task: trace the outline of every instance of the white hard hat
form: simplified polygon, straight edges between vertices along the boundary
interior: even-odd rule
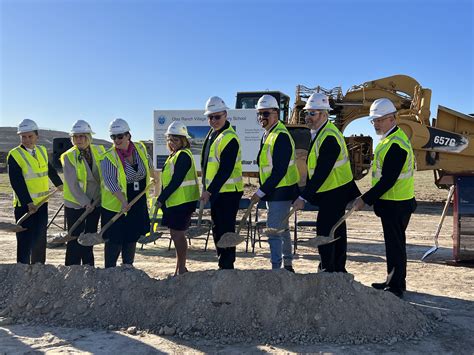
[[[29,119],[25,119],[21,121],[18,126],[17,133],[18,134],[35,131],[36,130],[38,130],[38,126],[37,125],[33,120]]]
[[[370,114],[369,119],[376,119],[392,113],[395,113],[397,111],[394,105],[389,99],[385,98],[382,98],[375,100],[370,107]]]
[[[274,96],[266,94],[261,97],[260,98],[257,103],[256,109],[268,109],[272,108],[279,109],[279,106],[277,101]]]
[[[109,133],[112,134],[117,134],[129,132],[130,130],[128,123],[123,119],[121,118],[117,118],[112,121],[109,126]]]
[[[188,133],[187,128],[183,123],[176,121],[174,121],[169,125],[165,134],[166,135],[172,135],[183,136],[187,138],[191,138]]]
[[[77,134],[84,134],[88,133],[91,134],[95,134],[92,130],[90,125],[89,124],[89,123],[84,120],[77,120],[73,125],[71,131],[70,130],[70,135]]]
[[[219,112],[226,111],[229,109],[225,104],[225,103],[220,97],[216,96],[212,96],[206,102],[204,115],[209,115],[213,113]]]
[[[313,93],[309,98],[305,105],[304,110],[310,110],[308,109],[319,110],[331,110],[328,97],[325,94],[321,93]]]

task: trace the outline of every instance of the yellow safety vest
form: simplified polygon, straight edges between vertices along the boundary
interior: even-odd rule
[[[43,146],[36,145],[35,149],[36,151],[36,158],[31,155],[28,151],[19,146],[12,149],[8,154],[7,160],[10,155],[13,157],[22,170],[22,173],[30,196],[34,204],[38,204],[49,192],[48,165],[48,156],[46,148]],[[22,206],[16,194],[14,192],[13,201],[13,206]]]
[[[287,129],[280,120],[277,124],[268,134],[259,155],[259,175],[260,183],[263,185],[270,176],[273,168],[273,152],[274,146],[279,134],[285,134],[289,137],[292,149],[291,158],[285,175],[276,187],[278,188],[283,187],[291,186],[298,183],[300,178],[296,163],[295,146],[292,138]],[[278,157],[274,158],[278,160]]]
[[[375,150],[374,157],[372,164],[372,186],[374,186],[380,179],[382,175],[382,169],[384,162],[385,156],[392,144],[397,144],[401,148],[407,152],[407,157],[400,174],[394,185],[386,192],[382,195],[380,199],[387,200],[401,201],[410,199],[414,197],[414,153],[410,141],[402,129],[397,129],[396,131],[380,141]]]
[[[83,161],[83,159],[79,159],[80,155],[79,149],[75,146],[74,146],[68,150],[61,155],[60,160],[63,167],[64,167],[64,159],[67,158],[71,164],[75,169],[79,185],[84,193],[86,192],[87,184],[87,170],[85,166],[86,162]],[[102,158],[102,156],[105,152],[105,148],[101,145],[95,145],[91,144],[90,146],[94,161],[94,163],[100,172],[100,161]],[[69,186],[66,179],[64,179],[63,188],[64,199],[73,203],[79,204],[72,194]]]
[[[228,128],[221,132],[213,142],[209,149],[205,178],[205,184],[207,189],[218,172],[220,163],[220,157],[222,152],[230,141],[234,138],[238,141],[239,147],[237,158],[232,172],[228,180],[224,183],[219,192],[226,192],[243,191],[242,168],[241,158],[240,141],[232,126],[229,126]]]
[[[117,179],[120,189],[124,195],[127,201],[127,183],[124,168],[116,151],[115,147],[112,147],[104,153],[103,159],[107,159],[114,165],[117,170]],[[101,204],[103,208],[115,212],[120,212],[122,207],[120,200],[106,187],[102,173],[103,173],[102,169],[100,170],[101,176]],[[146,169],[146,185],[148,185],[150,181],[150,174],[146,148],[142,142],[134,142],[135,147]],[[148,199],[148,192],[147,197]]]
[[[319,156],[320,147],[321,147],[325,139],[329,136],[335,137],[340,148],[340,153],[330,173],[317,192],[322,192],[329,191],[344,185],[353,180],[353,176],[350,164],[350,161],[346,144],[343,135],[331,121],[327,121],[327,124],[322,129],[316,138],[308,155],[307,162],[308,179],[311,179],[317,167],[317,160]]]
[[[191,151],[188,149],[181,149],[173,155],[168,157],[165,163],[162,174],[162,185],[163,189],[167,187],[171,181],[174,171],[176,162],[180,154],[187,154],[191,160],[191,167],[187,172],[183,181],[180,185],[169,197],[165,202],[165,207],[171,207],[198,200],[199,198],[199,190],[198,179],[194,161]]]

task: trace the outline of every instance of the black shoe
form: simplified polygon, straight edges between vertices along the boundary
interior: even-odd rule
[[[383,289],[387,288],[387,283],[385,282],[381,282],[383,283],[372,283],[371,286],[376,289],[379,290],[385,290]]]
[[[286,265],[285,264],[284,269],[289,271],[290,272],[295,273],[295,271],[292,265]]]
[[[388,287],[385,288],[384,291],[390,292],[399,298],[403,298],[403,291],[400,289],[388,286]]]

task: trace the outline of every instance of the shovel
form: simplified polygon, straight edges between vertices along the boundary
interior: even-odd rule
[[[72,234],[77,228],[85,219],[95,208],[99,203],[100,199],[96,199],[98,200],[93,201],[92,208],[88,210],[86,208],[86,210],[75,222],[67,233],[62,232],[49,238],[48,243],[55,244],[59,244],[67,242],[73,240],[77,238],[77,236],[72,236]]]
[[[142,244],[143,248],[143,244],[147,244],[155,241],[159,239],[163,234],[163,232],[156,231],[154,227],[155,227],[156,222],[155,222],[157,215],[158,209],[158,200],[156,200],[154,206],[153,215],[150,224],[150,231],[144,235],[141,235],[137,242]]]
[[[235,247],[246,239],[242,236],[240,234],[241,229],[244,227],[245,223],[249,216],[251,212],[253,206],[255,205],[256,201],[251,201],[251,202],[239,223],[238,227],[236,232],[227,232],[222,235],[220,239],[217,243],[217,247],[222,248]]]
[[[0,230],[4,230],[10,232],[22,232],[27,230],[27,229],[20,225],[34,213],[30,212],[26,212],[17,222],[17,223],[0,222]],[[36,205],[38,210],[44,203],[46,203],[47,202],[49,198],[53,196],[58,190],[59,189],[55,189],[39,201],[38,205]]]
[[[205,234],[209,231],[209,228],[205,226],[201,226],[204,207],[204,205],[205,205],[203,200],[201,200],[200,203],[198,217],[197,226],[191,227],[187,230],[186,235],[189,238],[193,238]]]
[[[355,211],[355,206],[353,206],[350,210],[345,213],[334,225],[331,229],[329,235],[330,236],[322,236],[318,235],[314,238],[312,240],[308,241],[308,245],[316,247],[332,243],[338,240],[341,237],[335,238],[334,239],[334,234],[336,229]]]
[[[97,245],[108,241],[103,239],[103,235],[107,229],[121,217],[126,212],[120,211],[114,215],[110,221],[106,223],[106,225],[102,227],[99,233],[81,233],[77,240],[80,245],[85,246],[92,246]],[[132,207],[148,190],[153,184],[149,183],[143,191],[138,194],[129,204],[129,207]]]
[[[447,213],[448,208],[451,200],[454,193],[455,187],[456,186],[452,185],[449,190],[447,200],[443,210],[442,213],[434,238],[434,246],[425,252],[426,253],[422,256],[421,261],[424,261],[424,259],[433,254],[438,250],[438,239],[444,219]]]
[[[296,212],[296,210],[293,206],[293,208],[291,208],[289,212],[282,221],[280,225],[282,227],[280,228],[267,228],[262,231],[262,234],[268,237],[270,235],[280,235],[284,233],[286,229],[284,226],[288,221],[291,216]]]

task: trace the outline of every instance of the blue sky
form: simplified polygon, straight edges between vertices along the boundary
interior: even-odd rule
[[[342,86],[344,92],[353,85],[395,74],[408,74],[433,91],[431,109],[433,118],[438,104],[466,113],[474,113],[473,0],[353,1],[160,1],[86,0],[48,1],[0,0],[1,21],[0,126],[14,126],[23,118],[33,118],[41,127],[68,131],[76,119],[89,120],[99,138],[108,137],[107,126],[113,118],[122,117],[129,122],[134,138],[151,139],[153,109],[202,109],[208,96],[219,94],[232,108],[237,91],[264,90],[281,90],[293,98],[296,85],[332,87]],[[373,133],[372,128],[364,119],[351,124],[345,133]]]

